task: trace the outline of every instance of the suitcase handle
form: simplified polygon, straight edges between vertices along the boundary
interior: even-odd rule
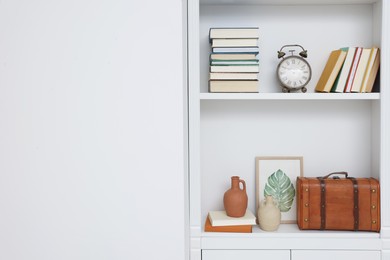
[[[326,179],[331,176],[333,175],[340,174],[345,176],[345,178],[348,178],[348,173],[346,172],[334,172],[320,178],[325,179]]]

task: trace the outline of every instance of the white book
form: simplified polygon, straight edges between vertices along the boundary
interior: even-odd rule
[[[215,53],[236,53],[240,54],[243,53],[254,54],[258,54],[259,52],[259,47],[212,47],[212,52]]]
[[[211,46],[214,47],[254,47],[258,46],[258,39],[212,39],[212,43]]]
[[[210,72],[249,72],[258,73],[259,71],[259,66],[257,65],[231,65],[224,66],[219,65],[215,66],[210,66]]]
[[[212,65],[231,65],[259,65],[259,61],[257,60],[233,60],[229,61],[219,60],[211,60],[210,63]]]
[[[245,225],[256,225],[256,218],[253,213],[249,210],[247,210],[244,216],[236,218],[237,217],[231,217],[227,216],[226,211],[210,211],[208,215],[209,218],[212,226],[224,226]]]
[[[364,48],[360,47],[357,47],[355,53],[352,63],[351,67],[346,83],[345,87],[344,92],[348,93],[351,92],[352,85],[355,77],[357,67],[361,56],[362,50]]]
[[[251,60],[256,59],[257,54],[250,54],[242,53],[244,54],[232,53],[233,54],[225,53],[211,53],[210,58],[210,60]]]
[[[371,49],[369,48],[364,48],[362,51],[362,52],[356,72],[354,80],[352,84],[351,92],[360,92],[364,76],[368,64],[369,56],[370,58]]]
[[[362,80],[361,92],[371,92],[371,90],[367,89],[367,86],[369,82],[370,76],[372,72],[372,70],[378,68],[375,68],[374,63],[376,60],[379,54],[378,52],[378,48],[374,47],[371,50],[370,57],[368,63],[367,68],[364,75],[363,82]],[[376,71],[375,74],[376,76]]]
[[[214,72],[210,73],[209,78],[211,80],[258,80],[258,73],[212,73]]]
[[[342,49],[347,51],[347,55],[339,75],[338,78],[337,83],[333,91],[334,92],[340,93],[344,92],[348,77],[350,73],[353,60],[355,55],[356,49],[356,47],[351,47],[347,48],[344,48]]]

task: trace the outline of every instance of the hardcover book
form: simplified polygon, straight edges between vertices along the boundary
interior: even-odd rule
[[[259,28],[257,27],[233,27],[231,28],[225,27],[223,28],[210,28],[209,33],[209,35],[210,39],[221,38],[225,39],[232,38],[259,38]]]
[[[213,72],[209,74],[209,79],[212,80],[258,80],[258,73],[213,73]]]
[[[236,217],[228,217],[225,211],[210,211],[208,215],[208,217],[210,220],[212,226],[214,227],[219,226],[250,225],[256,225],[256,218],[253,213],[249,210],[247,210],[244,216],[236,218]]]
[[[250,64],[246,65],[229,65],[225,66],[221,65],[211,65],[210,68],[210,72],[246,72],[250,73],[250,72],[254,73],[258,73],[259,71],[259,66],[257,65],[253,65]]]
[[[256,59],[256,54],[237,53],[211,53],[210,56],[210,60],[251,60]]]
[[[212,226],[209,218],[207,216],[205,223],[204,231],[207,232],[225,232],[244,233],[252,233],[252,225],[241,225],[223,226]]]
[[[351,67],[347,80],[346,85],[344,91],[345,93],[351,92],[351,88],[355,77],[357,67],[361,56],[362,50],[363,48],[358,46],[355,52]]]
[[[259,47],[213,47],[212,50],[213,53],[241,53],[254,54],[258,54],[259,52]]]
[[[361,55],[356,71],[355,77],[351,88],[351,92],[361,92],[361,89],[365,72],[367,68],[369,59],[370,57],[371,49],[369,48],[363,48]]]
[[[230,93],[257,93],[258,91],[258,80],[210,80],[209,83],[209,92]]]
[[[255,59],[251,60],[210,60],[210,65],[257,65],[259,64],[259,60]]]
[[[330,92],[330,91],[343,64],[346,56],[346,52],[342,50],[333,50],[329,56],[328,60],[324,69],[316,86],[315,90],[318,92]]]
[[[332,88],[331,92],[343,93],[344,92],[348,77],[351,70],[352,63],[355,55],[356,49],[356,47],[345,47],[347,48],[342,48],[340,49],[347,52],[347,54],[344,63],[336,80],[333,87]]]
[[[212,47],[254,47],[258,46],[258,40],[256,39],[250,39],[247,38],[243,39],[212,39]]]
[[[368,64],[363,80],[361,90],[361,92],[368,92],[366,93],[372,92],[373,87],[377,73],[379,69],[380,58],[379,49],[375,47],[374,46],[371,50],[370,58],[368,62]]]

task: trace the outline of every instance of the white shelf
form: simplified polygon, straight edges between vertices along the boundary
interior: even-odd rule
[[[375,232],[371,232],[339,231],[332,231],[310,230],[299,230],[296,224],[281,224],[277,231],[269,232],[261,230],[257,225],[253,226],[252,233],[239,233],[217,232],[202,232],[202,237],[230,237],[253,238],[372,238],[380,238],[380,234]]]
[[[261,230],[256,226],[253,227],[253,233],[226,233],[202,232],[202,249],[235,249],[240,250],[244,249],[259,250],[281,250],[285,249],[296,250],[324,250],[328,249],[337,250],[381,250],[382,242],[378,233],[368,232],[340,231],[300,231],[293,225],[282,224],[276,232],[266,232]]]
[[[380,100],[380,93],[200,93],[200,99],[203,100]]]
[[[317,231],[311,230],[303,231],[299,230],[295,224],[281,224],[278,230],[274,232],[267,232],[263,231],[257,226],[253,226],[253,233],[229,233],[207,232],[202,232],[202,248],[205,249],[264,249],[269,250],[293,249],[327,249],[360,250],[381,250],[381,241],[379,233],[369,232],[339,231]]]
[[[386,72],[390,65],[389,44],[389,25],[390,1],[386,0],[196,0],[188,2],[188,46],[189,60],[188,67],[189,101],[189,134],[191,258],[201,260],[201,250],[292,250],[290,256],[294,256],[294,250],[334,250],[335,255],[340,250],[363,251],[380,251],[384,260],[383,251],[390,251],[390,221],[390,207],[382,201],[390,195],[390,164],[388,160],[390,154],[389,121],[390,104],[389,77]],[[379,178],[381,182],[382,207],[381,232],[302,231],[295,225],[284,224],[275,232],[265,232],[255,226],[252,233],[216,233],[203,231],[204,219],[209,211],[222,208],[221,197],[227,188],[225,184],[234,173],[246,180],[249,208],[255,213],[255,172],[254,157],[262,155],[278,156],[297,155],[304,157],[304,176],[311,177],[320,176],[339,169],[345,170],[356,177],[370,177]],[[260,54],[259,93],[208,93],[210,45],[208,35],[210,27],[259,26],[261,35],[259,40]],[[316,93],[315,88],[331,50],[348,46],[381,47],[380,93]],[[308,60],[314,72],[306,93],[281,93],[274,71],[279,61],[276,54],[280,47],[290,43],[300,43],[309,51]]]

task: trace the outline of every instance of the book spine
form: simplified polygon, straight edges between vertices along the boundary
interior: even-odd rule
[[[212,50],[213,53],[223,53],[230,54],[234,53],[241,54],[258,54],[259,52],[259,48],[257,47],[213,47]]]

